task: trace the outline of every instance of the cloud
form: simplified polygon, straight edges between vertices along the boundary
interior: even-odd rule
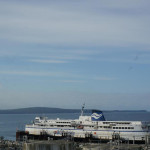
[[[66,76],[64,77],[68,76],[72,76],[75,77],[77,76],[73,75],[61,72],[43,72],[29,71],[0,71],[0,74],[17,75],[21,75],[30,76],[51,76],[49,77],[53,76],[57,77]]]
[[[80,80],[61,80],[61,82],[70,83],[81,83],[86,81]]]
[[[3,87],[3,86],[0,82],[0,89],[4,88]]]
[[[116,80],[116,78],[108,77],[96,77],[92,79],[97,80],[108,81],[111,80]]]
[[[101,81],[99,80],[105,81],[116,80],[116,78],[101,76],[103,77],[91,77],[90,75],[85,77],[83,74],[79,74],[74,72],[75,73],[71,72],[73,73],[63,72],[46,72],[42,71],[44,72],[40,71],[39,72],[33,71],[0,71],[0,74],[14,75],[25,76],[39,76],[39,77],[41,76],[46,77],[44,76],[50,77],[54,77],[61,78],[61,80],[56,80],[60,82],[71,83],[79,83],[86,82],[90,80],[96,80],[99,81],[97,80]],[[64,79],[62,81],[62,78],[72,78],[70,79],[66,79],[68,80]]]
[[[149,15],[150,11],[148,11],[147,6],[148,1],[144,2],[136,1],[132,2],[130,1],[121,3],[117,1],[117,5],[109,1],[112,5],[105,1],[92,3],[90,1],[82,2],[77,2],[77,3],[65,1],[63,6],[62,3],[57,3],[53,2],[44,4],[37,2],[35,6],[34,2],[20,2],[16,1],[16,3],[10,1],[8,2],[1,2],[0,8],[2,13],[1,12],[0,31],[1,33],[0,38],[5,40],[31,44],[34,43],[55,45],[86,46],[136,46],[136,47],[145,45],[145,47],[150,45],[149,39],[150,33],[149,25],[150,27]],[[145,13],[139,13],[138,9],[143,10]],[[81,4],[79,7],[75,8],[74,5],[77,6],[77,4]],[[131,11],[131,14],[127,13]]]
[[[129,74],[123,72],[124,68],[131,70],[137,66],[136,64],[150,64],[150,39],[150,18],[149,0],[122,0],[107,0],[95,0],[94,2],[90,0],[76,1],[63,0],[47,1],[33,0],[27,1],[13,0],[0,0],[0,43],[1,47],[0,54],[0,74],[6,87],[4,90],[12,89],[16,89],[16,93],[9,96],[9,90],[4,94],[1,92],[8,104],[13,105],[9,101],[19,99],[13,106],[17,105],[22,97],[21,105],[26,103],[31,104],[28,100],[33,99],[32,105],[34,106],[37,99],[39,105],[43,105],[43,98],[45,101],[45,105],[54,103],[54,106],[58,106],[69,107],[72,100],[74,106],[81,105],[81,97],[88,95],[87,103],[93,107],[97,104],[107,107],[112,108],[112,101],[116,104],[113,108],[118,108],[126,106],[127,108],[132,107],[130,104],[132,99],[138,100],[143,99],[144,95],[140,98],[132,96],[127,97],[109,94],[104,95],[102,94],[95,94],[96,91],[112,92],[121,91],[138,91],[142,92],[150,90],[147,82],[149,78],[149,74],[148,65],[138,65],[138,70]],[[76,91],[86,91],[86,94],[60,93],[57,90]],[[45,91],[55,90],[54,94],[48,92],[47,97],[45,93],[35,92],[33,95],[32,91],[40,90]],[[119,77],[123,82],[116,82]],[[17,95],[23,89],[22,93],[18,98]],[[89,91],[95,93],[89,96]],[[103,80],[106,84],[100,84]],[[148,97],[145,103],[148,104]],[[26,93],[29,89],[31,93]],[[136,105],[139,109],[141,105]],[[102,98],[102,102],[98,101]],[[133,104],[136,102],[133,100]]]
[[[150,64],[150,60],[148,59],[143,59],[143,58],[139,60],[135,60],[130,58],[123,59],[125,58],[120,59],[122,58],[114,57],[116,58],[106,58],[98,59],[97,61],[107,62],[118,63],[123,63],[136,64]]]
[[[31,61],[29,62],[42,63],[57,63],[55,64],[67,63],[67,61],[59,60],[46,60],[36,59],[32,59],[28,61]]]

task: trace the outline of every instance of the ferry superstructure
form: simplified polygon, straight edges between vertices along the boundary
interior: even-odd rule
[[[83,113],[83,109],[82,107],[81,116],[79,116],[79,119],[73,120],[63,120],[58,118],[55,120],[49,119],[45,117],[36,117],[33,123],[34,124],[27,125],[25,126],[25,130],[29,135],[38,136],[45,134],[49,136],[50,137],[62,137],[65,135],[69,135],[77,139],[84,139],[88,137],[91,137],[92,139],[103,140],[111,140],[117,137],[117,138],[121,139],[125,141],[146,141],[146,137],[150,137],[150,122],[134,121],[106,121],[102,111],[93,110],[92,115],[90,116],[84,116]]]

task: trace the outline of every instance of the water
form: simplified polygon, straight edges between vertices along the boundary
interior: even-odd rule
[[[78,113],[57,113],[53,114],[48,114],[44,115],[38,114],[0,114],[0,136],[4,136],[6,138],[4,139],[15,140],[15,136],[16,132],[17,129],[22,130],[24,130],[25,124],[29,124],[36,116],[46,116],[51,119],[61,118],[62,119],[76,119],[78,118],[80,114]],[[150,112],[105,112],[104,114],[106,119],[109,120],[114,120],[119,121],[123,120],[134,121],[150,121]],[[89,114],[84,114],[87,115],[91,115]]]

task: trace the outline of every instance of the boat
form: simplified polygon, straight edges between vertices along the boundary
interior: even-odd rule
[[[36,117],[33,122],[32,124],[27,124],[25,127],[25,132],[29,134],[27,135],[30,137],[39,137],[43,135],[44,135],[50,138],[54,138],[56,139],[63,138],[67,136],[69,136],[76,140],[89,140],[106,141],[110,141],[117,140],[127,142],[125,141],[132,142],[145,142],[149,139],[150,135],[150,122],[136,121],[107,121],[104,116],[103,112],[99,110],[92,110],[92,115],[88,116],[83,115],[84,107],[82,105],[81,114],[78,119],[72,120],[67,120],[56,118],[58,119],[49,119],[46,117]]]

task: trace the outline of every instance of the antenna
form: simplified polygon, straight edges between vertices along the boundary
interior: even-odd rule
[[[85,105],[85,103],[83,103],[81,111],[81,116],[83,116],[84,109]]]

